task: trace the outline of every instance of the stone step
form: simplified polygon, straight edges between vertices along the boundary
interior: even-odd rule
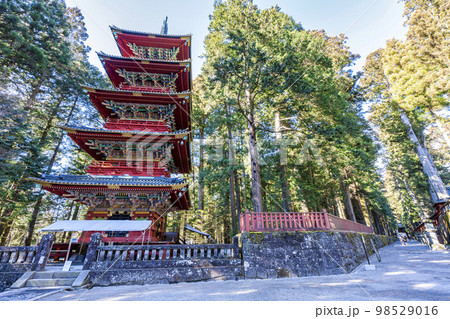
[[[53,274],[55,274],[52,272],[35,272],[35,273],[32,278],[33,279],[51,279],[53,278]]]
[[[56,271],[46,271],[42,272],[36,272],[32,278],[33,279],[48,279],[67,278],[76,278],[80,272],[76,271],[77,272],[69,272],[71,271],[65,272],[60,271],[54,272]]]
[[[65,279],[30,279],[26,282],[25,287],[60,287],[71,286],[75,279],[76,278],[69,278]]]
[[[57,279],[60,278],[71,278],[75,279],[80,273],[80,271],[66,271],[64,272],[55,272],[53,278]]]

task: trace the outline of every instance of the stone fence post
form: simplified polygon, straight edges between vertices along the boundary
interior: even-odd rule
[[[87,249],[86,256],[84,260],[83,266],[83,270],[89,270],[90,267],[96,258],[97,248],[100,244],[102,241],[102,235],[99,233],[95,233],[91,235],[89,245]]]
[[[55,241],[55,237],[53,234],[49,233],[43,236],[39,244],[33,264],[32,269],[36,271],[42,271],[44,270],[49,257],[50,252],[54,241]]]
[[[239,258],[239,240],[238,236],[234,236],[233,239],[233,258]]]

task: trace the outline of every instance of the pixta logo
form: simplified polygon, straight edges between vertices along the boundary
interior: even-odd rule
[[[284,139],[276,139],[267,141],[258,141],[256,147],[258,151],[258,160],[260,166],[269,165],[266,158],[267,154],[272,155],[277,154],[278,156],[280,165],[301,165],[309,161],[313,161],[322,166],[324,163],[321,153],[314,140],[301,138],[288,138]],[[244,154],[248,154],[248,145],[243,146],[242,140],[236,139],[226,139],[216,136],[212,136],[204,139],[193,139],[193,146],[198,153],[200,146],[205,154],[204,157],[209,163],[227,161],[228,165],[236,165],[234,157],[238,151]],[[230,147],[234,155],[232,158],[229,153]]]

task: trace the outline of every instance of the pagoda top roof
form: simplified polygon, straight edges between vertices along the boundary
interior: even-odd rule
[[[190,45],[191,39],[191,35],[174,35],[146,33],[145,32],[133,31],[122,29],[112,26],[111,30],[119,50],[122,56],[130,57],[134,57],[141,54],[152,54],[162,55],[169,54],[173,59],[180,60],[190,59],[191,54]],[[164,49],[157,54],[155,50],[146,51],[145,48],[155,48]],[[140,46],[139,53],[135,50]],[[165,51],[166,49],[170,51]]]
[[[173,35],[156,33],[152,33],[139,31],[136,31],[120,28],[114,25],[109,27],[113,33],[124,33],[132,35],[149,36],[164,38],[183,38],[187,37],[191,38],[193,34],[177,35]]]
[[[113,185],[117,186],[142,187],[169,187],[173,189],[180,189],[188,185],[183,178],[158,177],[124,176],[101,176],[97,175],[93,176],[89,175],[50,175],[42,174],[40,178],[29,178],[29,180],[39,184],[73,185],[94,186],[105,186],[105,187]]]

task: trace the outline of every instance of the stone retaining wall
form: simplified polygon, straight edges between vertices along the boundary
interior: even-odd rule
[[[110,262],[93,263],[91,266],[89,283],[94,286],[99,286],[141,284],[156,284],[169,283],[190,282],[212,280],[234,280],[243,279],[244,273],[241,259],[231,259],[229,260],[182,260],[178,261],[162,260],[158,261]]]
[[[374,254],[373,244],[377,249],[390,244],[395,241],[395,237],[382,236],[378,235],[346,232],[331,232],[321,231],[319,232],[282,232],[260,233],[245,233],[240,235],[245,279],[258,278],[263,279],[270,278],[293,277],[339,274],[351,271],[366,259],[363,243],[363,237],[368,255]]]

